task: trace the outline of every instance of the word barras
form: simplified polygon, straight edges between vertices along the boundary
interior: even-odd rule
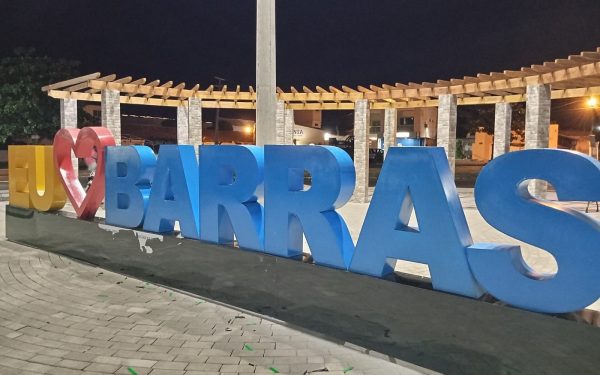
[[[349,201],[354,190],[355,172],[351,158],[341,149],[328,146],[199,146],[199,159],[193,146],[162,145],[157,156],[146,146],[112,146],[104,131],[87,128],[77,133],[58,133],[53,162],[51,146],[10,146],[10,204],[44,211],[60,209],[66,200],[58,185],[60,181],[81,218],[92,218],[105,196],[106,224],[160,233],[171,233],[178,221],[182,236],[218,244],[232,245],[235,238],[241,248],[288,258],[301,257],[304,233],[315,264],[382,278],[394,270],[388,265],[389,258],[428,264],[434,289],[475,298],[487,292],[507,304],[538,312],[557,313],[580,310],[600,298],[600,284],[596,281],[600,266],[600,224],[585,214],[530,195],[526,186],[531,179],[545,180],[552,184],[560,201],[600,201],[600,162],[580,153],[553,149],[541,149],[512,152],[492,160],[482,171],[475,186],[476,203],[484,219],[495,228],[517,239],[541,248],[554,256],[560,269],[553,275],[536,274],[523,260],[519,246],[507,244],[473,243],[444,150],[430,147],[399,147],[388,150],[356,247],[352,240],[344,219],[335,211]],[[73,166],[64,147],[73,148],[77,157],[88,157],[93,149],[98,151],[97,188],[86,195],[78,181],[73,180]],[[418,228],[409,227],[409,221],[414,209],[419,224]],[[313,179],[309,188],[304,185],[305,172]]]

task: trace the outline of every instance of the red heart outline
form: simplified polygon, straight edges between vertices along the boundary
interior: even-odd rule
[[[82,129],[68,128],[62,129],[57,132],[54,139],[54,162],[67,195],[76,212],[78,218],[85,219],[93,219],[105,195],[105,160],[104,155],[106,146],[115,146],[115,140],[109,129],[102,127],[87,127]],[[95,177],[87,193],[79,181],[78,174],[74,169],[71,157],[71,150],[73,150],[76,157],[81,158],[91,157],[95,147],[97,154],[97,165]]]

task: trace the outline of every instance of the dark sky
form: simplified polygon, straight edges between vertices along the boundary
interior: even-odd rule
[[[426,1],[378,0],[277,0],[278,84],[283,87],[307,85],[348,85],[432,81],[497,70],[512,69],[592,49],[600,45],[600,1],[535,0],[503,1],[430,0]],[[96,71],[179,82],[211,84],[215,75],[226,77],[230,84],[253,85],[255,72],[255,0],[136,1],[36,0],[0,0],[0,56],[8,54],[17,46],[31,46],[48,55],[80,60],[82,74]]]
[[[433,81],[517,68],[600,47],[600,0],[521,0],[517,1],[449,0],[277,0],[277,25],[278,85],[286,89],[291,85],[351,86],[388,83]],[[229,85],[255,85],[255,0],[143,0],[0,0],[0,56],[11,54],[15,47],[34,47],[43,54],[82,61],[81,74],[99,71],[105,74],[116,73],[120,76],[146,77],[150,80],[186,82],[189,88],[198,82],[203,88],[215,82],[214,76],[226,77]],[[553,110],[553,117],[564,115],[560,123],[586,127],[589,121],[581,110],[561,113]],[[157,112],[161,109],[143,107],[144,112]]]

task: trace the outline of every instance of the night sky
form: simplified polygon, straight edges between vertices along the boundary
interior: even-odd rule
[[[533,1],[477,1],[439,0],[417,1],[383,0],[277,0],[277,28],[278,84],[282,87],[296,86],[363,85],[402,82],[433,81],[517,68],[600,47],[600,1],[537,0]],[[9,55],[15,47],[35,47],[40,53],[82,61],[81,72],[116,73],[120,76],[146,77],[151,80],[198,83],[203,87],[215,82],[214,76],[226,77],[229,85],[255,85],[255,0],[136,1],[36,0],[0,0],[0,56]]]

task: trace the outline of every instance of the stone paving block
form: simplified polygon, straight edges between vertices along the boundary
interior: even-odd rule
[[[61,357],[56,357],[44,355],[37,355],[29,359],[29,361],[32,362],[49,365],[54,365],[61,361]]]
[[[139,337],[127,335],[123,333],[120,334],[115,336],[110,339],[110,341],[114,342],[118,342],[134,344],[138,342],[140,339]]]
[[[185,371],[179,370],[169,370],[153,369],[150,373],[150,375],[184,375],[185,373]]]
[[[245,372],[250,373],[254,372],[254,366],[246,365],[223,365],[220,370],[221,373],[241,373]]]
[[[231,355],[232,350],[211,349],[203,349],[200,351],[200,355],[207,356],[227,356]]]
[[[182,346],[182,348],[191,348],[204,349],[208,349],[213,348],[213,344],[209,342],[199,341],[186,341]]]
[[[209,372],[219,372],[219,371],[222,366],[222,364],[206,363],[191,363],[186,367],[186,371],[190,371]]]
[[[240,350],[234,350],[232,353],[233,356],[244,357],[264,356],[265,352],[265,350],[260,349],[256,349],[251,350],[251,351],[246,349]]]
[[[106,373],[113,373],[117,371],[120,367],[121,366],[116,365],[104,364],[92,363],[92,364],[85,368],[84,370],[86,371]]]
[[[97,347],[93,347],[85,353],[92,354],[93,354],[97,356],[112,356],[118,350],[114,349]]]
[[[114,373],[117,375],[131,375],[131,373],[128,368],[132,368],[138,375],[148,375],[152,370],[151,368],[147,368],[136,366],[122,366]]]
[[[157,345],[167,346],[174,347],[181,347],[185,342],[185,340],[164,339],[163,339],[157,339],[154,344]]]
[[[92,362],[95,357],[96,359],[97,355],[98,354],[91,353],[85,352],[87,353],[72,352],[70,352],[63,356],[64,360],[65,359],[80,361]]]
[[[122,350],[137,351],[144,346],[141,344],[135,344],[118,342],[114,342],[110,341],[111,344],[110,347],[112,349]]]
[[[274,350],[266,350],[265,352],[265,356],[272,357],[283,357],[296,356],[296,350],[292,349],[276,349]]]
[[[198,355],[199,356],[189,355],[178,355],[175,357],[175,361],[180,361],[194,363],[198,362],[203,363],[204,361],[205,363],[208,358],[208,356]]]
[[[182,348],[178,347],[179,348],[172,348],[169,352],[169,354],[182,355],[199,355],[202,350],[204,350],[205,349],[193,348],[189,348],[191,347],[186,348]],[[208,354],[204,354],[202,355],[206,355]]]
[[[135,359],[143,359],[144,354],[148,354],[147,353],[138,351],[122,350],[118,350],[114,355],[117,357]]]
[[[78,370],[81,370],[90,365],[90,362],[79,361],[75,360],[65,359],[60,361],[55,365],[62,367]]]
[[[141,359],[145,359],[159,361],[171,361],[175,360],[176,356],[174,355],[164,353],[156,352],[141,352]]]
[[[24,360],[28,360],[35,356],[36,356],[36,354],[32,352],[23,351],[5,348],[2,348],[0,351],[4,356],[16,359]]]
[[[225,356],[209,356],[209,357],[206,362],[206,363],[223,364],[239,364],[241,358],[237,357]]]
[[[176,370],[184,370],[189,364],[188,362],[184,362],[162,361],[158,361],[153,367],[153,369],[157,369]]]

